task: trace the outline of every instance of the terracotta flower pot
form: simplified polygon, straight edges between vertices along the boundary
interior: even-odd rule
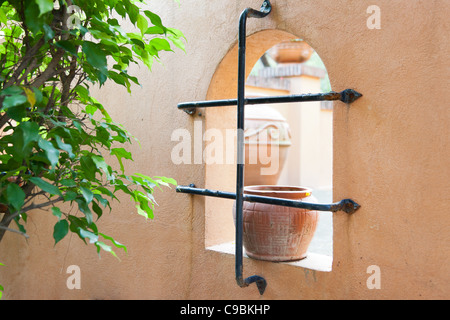
[[[262,260],[279,262],[300,260],[306,258],[307,250],[314,235],[317,225],[319,216],[317,211],[258,203],[252,203],[244,201],[243,208],[243,244],[248,256],[255,259]],[[311,194],[311,190],[306,188],[287,186],[249,186],[244,188],[244,194],[274,197],[315,203],[316,199]],[[235,205],[233,208],[233,214],[235,220],[236,218]]]
[[[301,63],[305,62],[309,60],[314,50],[309,44],[304,41],[290,41],[288,42],[284,42],[277,45],[272,49],[271,49],[270,53],[272,57],[276,62],[281,63]]]
[[[244,140],[245,144],[245,162],[244,181],[245,185],[276,185],[279,178],[287,157],[288,150],[291,145],[291,137],[289,125],[284,117],[276,109],[263,105],[254,106],[250,105],[246,107]]]

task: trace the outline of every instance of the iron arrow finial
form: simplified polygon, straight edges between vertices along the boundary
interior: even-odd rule
[[[352,103],[362,96],[362,94],[352,89],[347,89],[343,91],[342,90],[340,100],[345,103]]]

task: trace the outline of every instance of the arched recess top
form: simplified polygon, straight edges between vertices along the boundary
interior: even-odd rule
[[[237,92],[238,57],[238,45],[237,42],[225,56],[218,66],[214,74],[207,93],[207,100],[226,99],[236,98]],[[288,32],[280,30],[271,29],[257,32],[251,35],[247,36],[246,43],[246,77],[248,76],[251,70],[260,57],[269,49],[280,42],[296,39],[298,39],[298,37]]]

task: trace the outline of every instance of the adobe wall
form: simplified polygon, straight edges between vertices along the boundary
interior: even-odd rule
[[[128,246],[128,255],[118,251],[121,262],[103,252],[100,260],[91,244],[88,248],[76,237],[68,237],[53,248],[52,229],[55,217],[39,211],[29,217],[28,230],[31,238],[26,242],[16,234],[8,234],[0,245],[0,257],[7,267],[2,267],[0,281],[5,288],[5,299],[415,299],[448,299],[449,285],[448,245],[449,241],[448,195],[449,191],[449,112],[444,95],[448,90],[449,79],[448,56],[450,45],[447,40],[450,3],[443,1],[375,1],[381,10],[381,30],[367,28],[369,1],[330,0],[273,0],[273,13],[263,20],[249,19],[248,24],[249,45],[247,65],[251,66],[264,51],[277,42],[293,37],[303,38],[317,51],[327,67],[333,89],[338,91],[351,87],[362,93],[363,97],[350,106],[337,102],[334,109],[333,200],[350,197],[363,206],[353,216],[338,212],[334,216],[332,272],[319,272],[287,265],[248,260],[244,261],[244,276],[260,274],[269,282],[266,292],[261,298],[254,284],[242,290],[234,281],[234,256],[205,250],[205,198],[174,193],[174,189],[155,192],[159,206],[152,221],[144,221],[125,198],[98,224],[104,231]],[[237,42],[238,18],[244,7],[260,8],[261,0],[223,2],[219,1],[181,0],[181,7],[169,1],[151,1],[151,8],[163,17],[165,23],[181,29],[188,39],[187,52],[163,55],[164,66],[155,65],[151,74],[144,68],[134,70],[141,78],[142,88],[135,87],[132,96],[114,86],[107,86],[100,91],[99,100],[113,108],[112,117],[126,126],[142,142],[133,146],[135,162],[127,166],[128,172],[171,176],[181,184],[194,183],[200,187],[205,185],[205,164],[173,165],[170,151],[177,142],[171,141],[173,131],[182,127],[194,133],[194,121],[203,118],[189,116],[176,108],[178,102],[202,100],[218,95],[235,97],[235,87],[215,93],[210,90],[217,79],[231,83],[236,81],[236,64],[223,62]],[[68,290],[66,267],[77,264],[81,271],[81,290]],[[369,275],[366,270],[372,265],[379,266],[381,273],[381,289],[369,290],[366,284]],[[233,184],[233,175],[225,175],[222,183]]]

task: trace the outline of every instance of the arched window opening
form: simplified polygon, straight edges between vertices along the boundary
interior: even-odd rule
[[[276,175],[267,184],[309,187],[319,203],[332,203],[332,103],[304,102],[300,107],[299,102],[253,106],[248,104],[245,109],[246,121],[244,135],[251,141],[252,131],[258,131],[257,125],[253,126],[250,122],[263,115],[263,109],[268,112],[264,116],[271,122],[286,122],[287,132],[266,130],[265,133],[283,134],[285,144],[277,150],[265,149],[262,160],[267,164],[264,176]],[[246,70],[247,77],[245,93],[247,97],[258,97],[327,92],[331,91],[326,70],[318,54],[307,44],[291,34],[277,30],[266,30],[247,37]],[[204,160],[206,164],[205,185],[206,189],[234,192],[236,180],[236,107],[206,108],[201,112],[204,117]],[[205,197],[205,247],[209,250],[225,253],[234,254],[235,228],[232,215],[233,200]],[[332,257],[332,213],[320,212],[319,223],[309,249],[311,259],[305,259],[295,265],[322,271],[331,271]],[[237,45],[227,54],[217,68],[210,85],[206,100],[235,99],[237,90]],[[276,52],[283,46],[303,46],[307,58],[295,61],[286,60]],[[244,184],[249,185],[262,184],[251,179],[257,175],[246,162]],[[274,172],[278,167],[273,157],[279,155],[285,155],[279,164],[281,170]],[[250,155],[253,151],[246,147],[246,154]],[[230,150],[234,151],[230,157]]]

